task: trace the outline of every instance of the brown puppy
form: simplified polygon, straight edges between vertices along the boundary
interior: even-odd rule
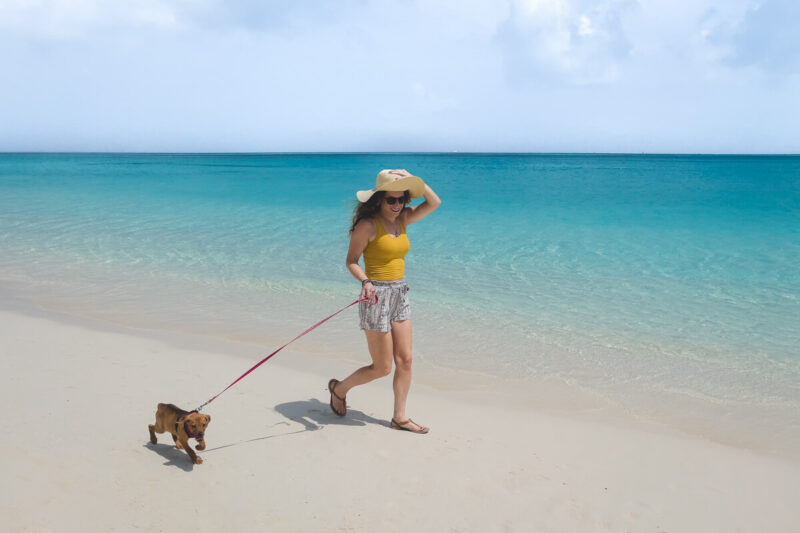
[[[171,433],[177,448],[185,450],[195,464],[202,464],[202,460],[191,448],[188,442],[190,438],[195,438],[197,442],[196,450],[205,450],[204,432],[210,421],[211,417],[197,412],[187,412],[172,404],[159,403],[156,413],[156,425],[149,425],[150,441],[153,445],[157,443],[156,433],[162,433],[167,432]]]

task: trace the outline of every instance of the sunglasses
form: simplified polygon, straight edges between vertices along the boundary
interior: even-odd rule
[[[388,196],[384,198],[387,204],[389,205],[393,205],[396,203],[400,203],[398,204],[403,205],[408,202],[406,201],[405,196],[399,197],[390,197]]]

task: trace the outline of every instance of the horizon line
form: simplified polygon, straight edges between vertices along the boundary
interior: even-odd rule
[[[581,152],[561,151],[545,152],[510,151],[362,151],[216,151],[71,151],[0,151],[0,155],[222,155],[368,155],[554,155],[627,156],[785,156],[789,157],[800,156],[800,152],[660,152]]]

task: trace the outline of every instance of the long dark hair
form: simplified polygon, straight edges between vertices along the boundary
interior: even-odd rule
[[[354,209],[354,214],[352,224],[349,233],[352,234],[356,226],[362,219],[371,218],[378,214],[380,210],[381,203],[386,195],[386,191],[377,191],[365,202],[359,202]],[[404,191],[404,204],[407,204],[410,199],[410,194],[408,190]]]

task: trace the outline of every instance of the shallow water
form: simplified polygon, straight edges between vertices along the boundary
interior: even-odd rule
[[[414,311],[416,357],[430,364],[510,376],[564,380],[630,406],[705,405],[731,413],[747,411],[778,426],[800,427],[800,275],[800,157],[724,156],[378,154],[226,155],[0,154],[0,282],[6,292],[47,306],[141,326],[194,331],[271,345],[289,339],[310,324],[354,300],[359,287],[343,266],[355,190],[369,187],[380,168],[406,168],[428,180],[445,202],[439,211],[409,229],[412,246],[406,269]],[[316,350],[339,355],[364,350],[355,315],[345,313],[305,343]]]

